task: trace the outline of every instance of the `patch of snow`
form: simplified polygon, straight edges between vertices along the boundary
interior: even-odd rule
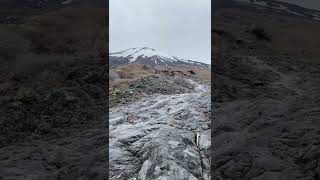
[[[281,10],[286,10],[289,9],[281,4],[276,4],[279,6],[273,6],[268,4],[267,2],[259,0],[237,0],[238,2],[247,3],[253,4],[259,6],[271,8]]]
[[[288,13],[303,17],[306,17],[306,15],[302,13],[300,13],[296,11],[288,6],[288,7],[284,4],[282,3],[287,3],[304,8],[310,9],[310,10],[314,11],[313,8],[309,8],[299,3],[290,2],[286,1],[280,1],[274,4],[275,5],[270,4],[265,0],[235,0],[238,2],[243,3],[247,3],[255,5],[259,7],[263,7],[270,8],[283,11]],[[320,16],[319,18],[316,13],[312,14],[305,12],[312,16],[312,19],[317,20],[319,20]],[[303,2],[302,0],[301,2]]]
[[[284,10],[289,9],[287,7],[282,5],[281,3],[279,8],[278,6],[277,9],[282,10]]]
[[[316,13],[315,13],[313,14],[312,15],[314,20],[319,21],[320,19],[320,14]]]
[[[313,10],[319,10],[320,8],[319,4],[318,4],[317,0],[312,1],[314,0],[279,0],[277,1],[284,2],[292,4],[305,8]]]
[[[71,3],[73,0],[66,0],[60,3],[63,5],[66,5]]]
[[[320,21],[320,17],[313,17],[314,20],[319,21]]]
[[[236,0],[236,1],[245,3],[249,3],[262,6],[267,6],[267,3],[262,1],[258,1],[254,0],[255,1],[247,0]]]
[[[157,51],[154,49],[146,47],[141,47],[143,48],[133,48],[122,51],[121,52],[113,53],[110,55],[117,57],[126,57],[130,58],[130,63],[131,63],[135,61],[140,57],[144,58],[149,57],[157,56],[161,58],[163,61],[163,59],[171,62],[177,61],[175,58],[165,53],[158,51]]]
[[[285,10],[286,12],[300,16],[304,16],[303,17],[306,15],[290,10],[289,9]]]
[[[253,1],[253,4],[261,6],[263,6],[267,7],[269,5],[265,2],[261,1]]]

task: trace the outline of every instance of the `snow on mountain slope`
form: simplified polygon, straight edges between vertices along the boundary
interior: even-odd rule
[[[112,65],[121,65],[135,63],[135,64],[156,65],[172,66],[187,65],[209,67],[209,65],[207,64],[195,61],[187,60],[183,59],[173,56],[171,56],[167,54],[148,47],[141,47],[139,48],[133,48],[114,53],[110,53],[109,56],[109,64]]]
[[[135,61],[140,57],[144,57],[142,58],[157,56],[172,62],[177,60],[174,59],[174,58],[164,53],[157,51],[154,49],[146,47],[141,47],[143,48],[133,48],[122,51],[116,53],[112,53],[110,54],[111,56],[122,57],[129,57],[130,59],[130,63],[134,62]]]

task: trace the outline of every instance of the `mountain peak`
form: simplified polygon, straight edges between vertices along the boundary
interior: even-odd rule
[[[142,58],[146,58],[157,57],[171,61],[176,61],[175,58],[165,53],[161,52],[149,47],[135,47],[137,48],[132,48],[124,50],[119,52],[109,54],[111,55],[109,56],[121,57],[125,57],[129,58],[130,63],[135,62],[137,59]]]
[[[149,47],[134,47],[136,48],[132,48],[117,52],[113,53],[110,53],[109,58],[111,64],[128,64],[135,63],[139,64],[156,65],[169,66],[186,65],[197,66],[208,67],[208,65],[203,63],[198,62],[189,60],[184,60],[184,59],[173,56],[171,56],[167,54]]]

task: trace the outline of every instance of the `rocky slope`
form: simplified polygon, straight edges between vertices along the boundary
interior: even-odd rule
[[[87,7],[92,7],[101,9],[106,7],[106,2],[102,0],[2,0],[0,3],[0,23],[11,24],[21,23],[28,20],[31,16],[44,14],[50,12],[54,12],[61,9],[68,7],[74,7],[78,6],[79,7],[84,5]]]
[[[0,61],[1,66],[0,77],[0,114],[0,179],[90,179],[106,179],[106,172],[108,159],[106,155],[108,139],[108,122],[106,118],[107,94],[105,90],[108,76],[105,66],[106,32],[105,10],[93,8],[87,6],[74,8],[70,7],[50,12],[43,11],[35,17],[24,16],[25,20],[17,24],[1,24]],[[1,5],[1,13],[20,13],[13,8],[6,9]],[[11,3],[23,2],[19,0],[9,2]],[[96,43],[98,38],[102,43]]]
[[[320,100],[320,65],[289,61],[271,56],[258,57],[252,56],[236,56],[232,54],[225,53],[217,55],[214,64],[214,81],[212,94],[214,103],[212,125],[212,144],[214,148],[212,152],[212,172],[215,179],[307,179],[319,179],[320,175],[319,161],[320,147],[320,131],[319,116],[320,110],[319,106]]]
[[[135,101],[143,97],[149,96],[153,96],[155,94],[176,94],[189,92],[193,89],[185,82],[185,78],[179,77],[173,77],[165,75],[155,76],[157,75],[151,75],[131,82],[126,86],[118,88],[110,88],[109,93],[109,107],[113,107],[122,104],[127,104],[133,101]]]
[[[110,133],[109,140],[109,179],[139,179],[143,180],[160,179],[207,179],[210,172],[210,150],[211,146],[210,139],[211,130],[210,105],[210,91],[207,85],[195,83],[194,81],[188,80],[185,84],[195,89],[187,93],[168,95],[161,95],[143,98],[142,100],[129,104],[110,109],[109,129]],[[200,132],[200,141],[198,145],[195,140],[196,130]]]
[[[288,179],[296,180],[303,179],[308,179],[312,180],[319,179],[319,149],[320,143],[319,138],[320,126],[319,122],[320,84],[319,52],[314,45],[320,42],[314,30],[320,26],[316,21],[285,13],[281,13],[270,8],[261,8],[257,9],[257,5],[252,6],[247,3],[238,4],[222,1],[215,2],[221,7],[215,13],[214,19],[215,25],[213,32],[213,74],[212,95],[213,99],[212,138],[212,173],[214,179],[235,179],[266,180],[273,179],[277,180]]]
[[[28,87],[30,84],[25,84],[19,95],[7,95],[0,98],[1,107],[0,112],[2,115],[0,119],[1,128],[0,132],[1,136],[0,141],[0,179],[77,179],[81,178],[88,179],[105,179],[108,160],[106,156],[108,139],[108,131],[105,107],[107,103],[107,95],[104,88],[107,77],[104,66],[103,59],[98,59],[84,63],[76,63],[75,65],[65,64],[66,69],[60,67],[63,75],[63,83],[57,87],[49,86],[49,81],[32,84],[33,88]],[[47,86],[53,90],[46,90]]]
[[[320,11],[316,9],[320,7],[314,7],[315,9],[310,9],[310,5],[309,8],[303,7],[305,3],[296,1],[297,2],[290,2],[290,0],[241,0],[235,0],[236,2],[245,3],[248,5],[251,5],[257,8],[264,8],[269,9],[283,13],[296,16],[301,17],[307,18],[315,20],[320,20]]]

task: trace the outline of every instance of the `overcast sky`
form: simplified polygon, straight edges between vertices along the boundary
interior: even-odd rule
[[[110,52],[115,52],[134,47],[150,47],[173,56],[209,63],[210,63],[211,59],[211,0],[109,0],[109,24]]]

